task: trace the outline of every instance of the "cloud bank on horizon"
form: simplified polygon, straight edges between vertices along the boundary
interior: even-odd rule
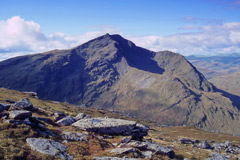
[[[24,20],[21,16],[15,16],[5,20],[0,20],[0,60],[31,53],[37,53],[57,49],[68,49],[74,47],[106,33],[114,34],[117,33],[132,41],[137,45],[154,51],[168,50],[185,55],[210,55],[219,54],[240,53],[240,22],[232,22],[224,23],[217,20],[212,21],[205,19],[194,17],[186,17],[186,20],[190,21],[194,21],[193,25],[183,26],[180,28],[186,32],[167,36],[153,35],[134,36],[121,33],[118,29],[111,27],[106,27],[93,31],[86,32],[85,34],[75,35],[67,35],[60,32],[52,33],[48,35],[41,30],[41,25],[33,21]],[[196,25],[197,21],[204,21],[209,23],[201,25]]]

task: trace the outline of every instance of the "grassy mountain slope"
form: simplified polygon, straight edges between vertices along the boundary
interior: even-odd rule
[[[40,111],[33,112],[34,117],[44,117],[52,119],[54,118],[50,115],[57,111],[61,111],[68,115],[74,116],[81,112],[81,113],[85,113],[93,117],[104,117],[106,116],[114,118],[118,118],[137,121],[143,124],[149,125],[150,127],[149,135],[145,138],[162,145],[163,146],[172,146],[176,154],[176,159],[181,159],[185,158],[201,160],[207,158],[212,151],[198,148],[193,148],[192,145],[188,145],[177,143],[179,138],[186,138],[202,140],[206,140],[214,142],[221,142],[230,141],[235,145],[240,145],[240,137],[233,136],[228,134],[222,134],[209,132],[192,127],[161,127],[161,124],[143,120],[144,119],[135,119],[124,116],[105,110],[96,110],[92,108],[87,108],[69,104],[43,100],[32,97],[28,94],[12,90],[0,88],[0,103],[7,103],[6,100],[10,99],[15,101],[19,101],[23,98],[28,98],[33,104],[41,109]],[[46,138],[38,134],[35,130],[28,126],[23,124],[18,126],[7,123],[2,119],[0,119],[0,159],[8,160],[21,159],[29,160],[34,159],[38,160],[45,159],[53,160],[58,158],[56,157],[51,157],[32,150],[30,148],[26,143],[26,138],[31,137],[37,137]],[[92,160],[96,156],[114,156],[107,152],[113,148],[112,143],[120,143],[123,136],[114,136],[111,138],[106,138],[102,139],[98,138],[98,134],[94,136],[88,136],[88,142],[80,141],[74,142],[73,140],[63,144],[68,147],[67,148],[68,153],[74,156],[75,159],[83,159]],[[65,131],[72,132],[82,132],[81,130],[77,130],[69,126],[55,126],[46,123],[44,125],[54,133],[59,134]],[[52,139],[62,143],[62,139],[58,137],[49,137]],[[152,159],[170,159],[167,157],[155,157]]]
[[[236,72],[234,73],[228,74],[221,76],[216,77],[211,79],[210,82],[211,82],[217,86],[219,88],[227,91],[233,94],[240,96],[240,72]]]

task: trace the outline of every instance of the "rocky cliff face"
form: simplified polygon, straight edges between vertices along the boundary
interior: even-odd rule
[[[240,124],[238,124],[239,116],[239,104],[240,98],[218,90],[213,85],[207,81],[203,75],[182,56],[178,54],[166,51],[156,53],[136,46],[132,42],[125,39],[118,35],[112,35],[106,34],[77,47],[69,50],[56,50],[44,53],[13,58],[0,63],[0,86],[23,91],[32,91],[37,92],[39,97],[49,99],[77,104],[83,104],[90,107],[106,109],[125,113],[129,113],[140,118],[150,119],[171,125],[193,125],[207,129],[211,129],[229,133],[239,133]]]

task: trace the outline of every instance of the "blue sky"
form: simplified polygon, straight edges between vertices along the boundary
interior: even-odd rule
[[[0,60],[8,58],[13,56],[44,51],[57,48],[70,48],[85,42],[90,39],[101,35],[107,32],[112,33],[117,33],[131,40],[138,45],[155,51],[166,50],[171,50],[185,55],[196,54],[214,55],[212,54],[226,54],[234,52],[240,52],[240,21],[240,0],[1,0],[0,5],[0,43]]]

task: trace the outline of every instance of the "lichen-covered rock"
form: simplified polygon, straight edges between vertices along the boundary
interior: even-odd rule
[[[90,132],[95,132],[100,134],[111,135],[117,135],[132,136],[132,139],[142,139],[143,136],[147,135],[147,129],[143,129],[143,127],[141,126],[137,126],[137,122],[133,121],[124,120],[120,119],[107,118],[103,118],[99,117],[101,118],[94,118],[82,119],[72,124],[72,126],[74,126],[81,129],[86,130]]]
[[[213,149],[213,147],[211,147],[211,146],[206,140],[202,140],[204,141],[198,145],[199,148],[204,149]]]
[[[32,113],[30,111],[20,110],[12,110],[14,111],[9,111],[9,118],[11,118],[17,120],[17,119],[22,120],[32,116]]]
[[[73,141],[87,141],[87,136],[85,134],[77,132],[78,133],[64,132],[63,131],[62,137],[63,139]]]
[[[91,118],[89,119],[82,119],[72,124],[72,126],[74,126],[84,130],[95,132],[100,134],[117,135],[131,135],[131,130],[135,129],[136,123],[135,121],[131,121],[119,119],[107,118]]]
[[[28,144],[31,148],[31,149],[39,152],[45,154],[53,156],[56,156],[62,159],[73,159],[73,157],[67,154],[66,150],[67,148],[65,146],[58,142],[51,140],[47,139],[33,138],[27,138],[26,140]]]
[[[135,153],[139,154],[135,148],[117,148],[110,150],[110,153],[113,153],[118,155],[122,155],[130,153]]]
[[[29,111],[34,110],[33,104],[29,101],[30,100],[26,98],[24,99],[23,99],[15,104],[15,106],[19,107],[25,110],[31,110]]]
[[[2,112],[4,110],[8,110],[9,109],[11,105],[10,104],[0,103],[0,112]]]
[[[65,126],[69,126],[75,122],[77,121],[71,116],[66,116],[68,117],[65,117],[56,122],[58,125]]]
[[[77,121],[84,118],[92,118],[84,113],[77,113],[79,114],[75,117],[76,121]]]
[[[55,112],[53,115],[55,122],[58,121],[63,118],[66,117],[65,113],[61,112]]]

